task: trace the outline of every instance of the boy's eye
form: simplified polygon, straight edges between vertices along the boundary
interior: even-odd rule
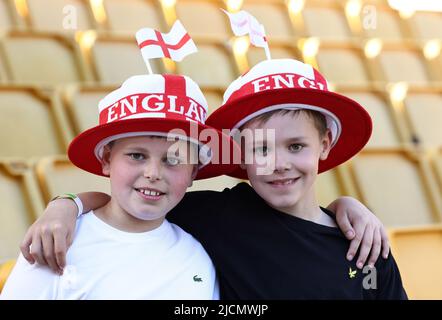
[[[255,154],[262,156],[266,156],[268,154],[268,150],[269,151],[267,146],[262,146],[260,147],[255,147],[253,151],[254,151]]]
[[[180,159],[173,157],[167,157],[165,161],[167,164],[167,165],[171,166],[175,166],[181,163]]]
[[[289,151],[294,152],[298,152],[302,150],[303,146],[304,145],[298,144],[291,144],[289,147]]]
[[[140,153],[129,153],[128,155],[132,160],[136,160],[137,161],[142,160],[144,159],[144,155]]]

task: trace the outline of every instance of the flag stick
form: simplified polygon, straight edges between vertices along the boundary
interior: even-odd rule
[[[267,42],[265,47],[264,47],[265,49],[265,53],[268,60],[271,60],[271,57],[269,47]]]
[[[149,60],[150,59],[144,59],[146,65],[150,75],[154,74],[153,73]]]

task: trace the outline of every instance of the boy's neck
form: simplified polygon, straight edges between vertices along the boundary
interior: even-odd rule
[[[165,218],[164,216],[161,218],[154,220],[142,220],[135,217],[126,212],[115,200],[111,199],[106,205],[98,209],[94,210],[95,215],[108,224],[113,227],[117,229],[125,232],[136,233],[147,232],[153,230],[157,228],[161,225]]]
[[[332,227],[336,227],[336,223],[329,215],[322,211],[316,199],[314,191],[306,195],[295,204],[294,206],[281,208],[282,207],[274,208],[274,209],[301,219],[310,221],[318,224],[327,226]]]

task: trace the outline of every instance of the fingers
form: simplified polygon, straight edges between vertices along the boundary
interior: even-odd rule
[[[351,240],[349,249],[347,253],[347,259],[350,261],[354,258],[359,248],[361,242],[363,238],[368,222],[368,218],[363,217],[354,221],[353,226],[353,227],[355,234],[354,238]]]
[[[336,214],[336,220],[339,227],[343,233],[344,233],[348,240],[352,240],[354,238],[355,234],[355,233],[351,224],[349,220],[348,216],[344,211],[344,214],[341,214],[340,212]]]
[[[362,240],[360,248],[358,260],[356,265],[360,270],[363,267],[371,250],[373,242],[373,237],[374,229],[373,225],[369,224],[368,224],[365,230]]]
[[[373,268],[376,262],[379,257],[381,251],[381,247],[382,241],[381,232],[379,228],[375,228],[374,230],[373,237],[373,245],[371,249],[371,253],[368,263],[368,265]]]
[[[30,264],[34,264],[35,263],[35,259],[32,256],[30,252],[30,248],[32,241],[32,228],[30,228],[26,233],[24,238],[20,246],[21,253],[22,253],[24,257]]]
[[[48,229],[45,229],[42,235],[42,241],[41,239],[43,250],[43,255],[49,267],[55,272],[60,274],[60,269],[57,264],[55,257],[54,250],[54,240],[52,232]]]
[[[61,273],[66,264],[66,260],[67,244],[69,236],[65,230],[66,229],[60,228],[55,228],[53,233],[54,237],[54,249],[55,259],[58,267]]]
[[[36,232],[35,231],[32,237],[32,243],[30,249],[30,253],[33,258],[38,264],[43,265],[47,265],[47,263],[45,259],[43,254],[43,250],[40,235]]]
[[[382,245],[382,255],[384,259],[387,259],[390,251],[390,247],[389,238],[385,229],[382,225],[380,229],[380,230]]]

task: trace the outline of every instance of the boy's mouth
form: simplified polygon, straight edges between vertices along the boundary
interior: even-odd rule
[[[297,178],[284,179],[272,180],[267,183],[273,186],[285,186],[294,184],[299,178],[299,177]]]
[[[165,193],[155,189],[147,188],[134,188],[136,191],[147,197],[152,198],[158,198],[163,195],[165,194]]]

